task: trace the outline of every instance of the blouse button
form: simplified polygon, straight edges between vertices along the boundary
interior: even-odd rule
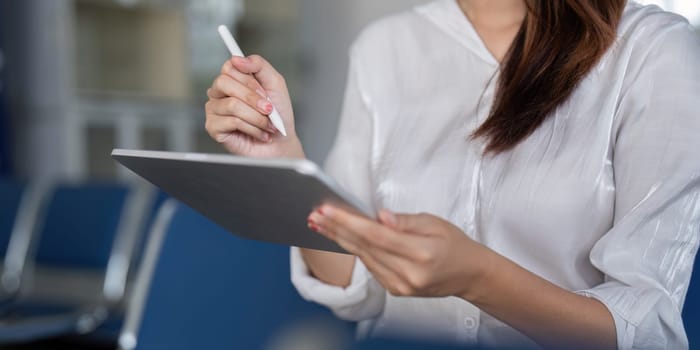
[[[476,326],[476,320],[472,317],[465,317],[464,320],[464,324],[465,328],[471,330],[475,328]]]

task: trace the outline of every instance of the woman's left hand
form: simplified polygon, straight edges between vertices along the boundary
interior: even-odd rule
[[[465,296],[470,294],[470,286],[478,285],[480,279],[489,274],[486,270],[489,266],[487,248],[475,242],[457,227],[446,221],[433,215],[425,214],[406,215],[396,214],[383,210],[379,212],[379,223],[330,205],[325,205],[312,212],[308,219],[310,228],[336,242],[350,253],[358,256],[376,279],[392,294],[398,296],[418,296],[422,297]]]

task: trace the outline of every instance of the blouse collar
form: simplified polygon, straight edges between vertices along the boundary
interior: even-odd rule
[[[459,6],[456,0],[438,0],[423,5],[417,6],[414,11],[426,18],[440,29],[473,52],[487,63],[494,66],[499,66],[498,62],[488,49],[472,24]]]

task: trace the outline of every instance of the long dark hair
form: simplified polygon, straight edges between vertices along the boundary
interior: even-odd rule
[[[627,0],[526,0],[528,11],[520,30],[502,64],[494,104],[487,119],[474,133],[473,137],[485,137],[487,141],[486,153],[500,153],[511,149],[530,135],[563,103],[569,98],[577,86],[592,69],[615,41],[617,28]]]

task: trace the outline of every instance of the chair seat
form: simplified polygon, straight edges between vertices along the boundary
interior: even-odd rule
[[[77,323],[79,323],[80,315],[71,313],[72,314],[51,315],[21,319],[4,320],[0,322],[0,343],[6,344],[19,343],[49,338],[54,336],[73,333]]]
[[[47,301],[24,299],[8,305],[1,311],[0,326],[0,343],[2,344],[26,342],[58,336],[78,333],[82,334],[93,330],[103,322],[107,313],[106,308],[102,306],[84,307],[78,305]]]
[[[75,312],[81,308],[77,305],[69,304],[65,303],[39,300],[20,299],[6,305],[0,312],[1,319],[0,320],[0,324],[3,324],[6,320],[21,319],[31,317],[37,317],[70,314]]]

